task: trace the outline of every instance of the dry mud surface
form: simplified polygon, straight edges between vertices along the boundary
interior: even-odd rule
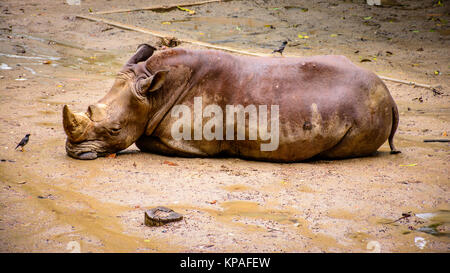
[[[211,19],[191,19],[196,16],[208,16],[204,7],[191,7],[198,14],[189,16],[187,27],[210,20],[218,27],[196,30],[208,36],[208,31],[229,32],[236,47],[270,54],[271,47],[289,39],[286,55],[343,54],[353,61],[381,75],[428,84],[441,87],[436,91],[391,82],[386,83],[398,105],[401,117],[395,140],[402,154],[389,155],[389,147],[385,143],[375,156],[337,161],[311,161],[286,165],[235,159],[213,158],[213,159],[176,158],[140,152],[134,145],[114,158],[101,158],[93,161],[77,161],[67,156],[64,149],[65,135],[62,127],[61,106],[68,103],[74,110],[84,111],[88,105],[101,98],[112,85],[115,74],[140,43],[157,44],[157,37],[76,18],[73,16],[97,11],[158,5],[158,1],[82,1],[80,6],[69,6],[64,1],[6,1],[0,3],[0,252],[449,252],[449,143],[424,143],[424,139],[449,138],[449,3],[439,6],[436,1],[398,1],[408,5],[402,7],[368,7],[363,1],[256,1],[253,14],[250,5],[238,1],[224,3],[229,9],[209,8],[211,15],[224,24]],[[144,211],[157,206],[170,207],[184,216],[183,220],[159,227],[144,226]],[[181,11],[157,14],[163,22],[177,20]],[[32,133],[24,152],[13,150],[26,133]],[[265,35],[251,35],[248,22],[261,22],[250,26]],[[160,27],[175,27],[178,32],[183,25],[158,23]],[[261,21],[262,9],[272,14]],[[212,36],[203,40],[224,38],[209,32]]]

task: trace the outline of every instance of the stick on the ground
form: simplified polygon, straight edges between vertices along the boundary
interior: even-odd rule
[[[407,212],[409,213],[404,213],[401,215],[403,216],[393,221],[387,222],[383,224],[391,224],[407,218],[412,216],[411,212]]]
[[[450,139],[426,139],[424,140],[422,141],[424,142],[450,142]]]
[[[147,10],[170,9],[178,7],[193,6],[211,3],[217,2],[221,2],[223,0],[207,0],[209,1],[204,1],[188,3],[179,4],[165,5],[153,6],[141,8],[127,9],[121,9],[109,11],[103,11],[95,12],[92,14],[110,14],[115,13],[128,12],[146,10]]]
[[[383,76],[379,76],[380,78],[384,80],[396,82],[404,84],[416,86],[430,89],[434,89],[434,87],[430,85],[422,84],[410,81],[403,80],[387,77]]]
[[[98,22],[102,22],[119,28],[136,31],[148,34],[155,36],[164,38],[165,37],[174,36],[170,33],[161,32],[139,27],[126,24],[107,19],[101,18],[97,18],[92,16],[86,15],[77,15],[76,17]],[[179,41],[193,44],[210,48],[222,50],[237,53],[246,55],[259,56],[272,56],[269,54],[259,53],[246,51],[224,46],[221,46],[199,41],[190,39],[179,38],[177,37]]]

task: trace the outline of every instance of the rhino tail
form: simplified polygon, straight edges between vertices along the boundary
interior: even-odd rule
[[[388,141],[389,141],[389,145],[391,150],[390,153],[393,154],[397,154],[402,152],[400,151],[395,148],[394,141],[394,136],[398,126],[399,121],[399,117],[398,110],[396,105],[395,104],[392,108],[392,126]]]

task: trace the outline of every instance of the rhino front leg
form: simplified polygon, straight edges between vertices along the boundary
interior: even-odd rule
[[[141,151],[146,152],[159,154],[164,155],[186,157],[203,157],[208,155],[203,153],[197,149],[195,149],[192,147],[186,147],[185,143],[177,142],[173,143],[170,141],[162,141],[159,137],[143,135],[137,140],[135,144]]]

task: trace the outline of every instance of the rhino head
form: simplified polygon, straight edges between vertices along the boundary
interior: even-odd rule
[[[90,105],[85,113],[73,113],[66,104],[63,109],[63,126],[67,135],[66,150],[69,156],[79,159],[93,159],[125,149],[135,142],[144,132],[149,118],[151,103],[149,96],[163,85],[168,71],[158,71],[151,75],[144,62],[153,55],[155,48],[145,44],[139,46],[136,52],[119,72],[111,89],[98,103]]]

